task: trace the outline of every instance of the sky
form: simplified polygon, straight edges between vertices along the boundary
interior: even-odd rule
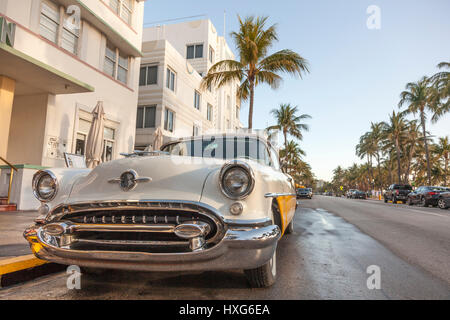
[[[409,0],[330,0],[300,1],[288,0],[266,1],[258,0],[197,1],[174,0],[148,0],[145,5],[144,26],[149,26],[154,22],[201,15],[198,19],[210,18],[220,35],[224,35],[224,10],[226,26],[225,35],[231,49],[237,53],[229,32],[238,30],[237,14],[243,17],[250,15],[269,17],[268,24],[277,24],[279,41],[274,44],[269,53],[284,49],[294,50],[309,61],[310,71],[302,79],[283,74],[284,81],[276,91],[265,85],[257,87],[255,94],[255,112],[253,121],[255,129],[261,129],[275,123],[269,111],[285,102],[299,107],[299,112],[308,114],[313,118],[307,121],[310,127],[299,144],[306,153],[304,160],[310,164],[317,179],[331,180],[333,169],[339,165],[346,167],[363,162],[355,154],[355,148],[360,136],[369,130],[371,122],[387,121],[393,110],[398,111],[399,96],[408,82],[415,82],[425,75],[430,76],[437,72],[437,64],[443,61],[450,61],[450,0],[413,1]],[[436,137],[450,135],[450,115],[447,115],[434,125],[428,122],[429,131]],[[366,26],[370,15],[366,12],[370,5],[376,5],[380,10],[380,29],[370,29]],[[248,117],[248,103],[244,103],[241,112],[242,123],[246,126]],[[167,24],[179,22],[170,20]]]

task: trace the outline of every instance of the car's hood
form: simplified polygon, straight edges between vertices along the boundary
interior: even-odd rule
[[[145,157],[135,157],[116,160],[99,165],[86,176],[76,181],[67,200],[68,203],[102,200],[143,200],[147,199],[160,200],[179,200],[200,201],[204,183],[209,173],[223,166],[223,161],[218,160],[172,156],[147,156]],[[134,170],[140,178],[148,178],[152,180],[139,182],[135,188],[129,191],[122,190],[118,181],[113,182],[109,180],[119,179],[121,174],[131,169]]]

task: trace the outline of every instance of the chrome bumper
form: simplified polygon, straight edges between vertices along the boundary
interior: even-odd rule
[[[112,251],[77,250],[60,247],[51,240],[51,236],[45,233],[41,225],[36,225],[25,230],[24,236],[29,242],[33,252],[38,258],[62,264],[90,267],[144,271],[193,271],[239,269],[250,269],[258,267],[270,260],[276,248],[281,232],[278,226],[272,225],[258,228],[228,227],[222,240],[212,248],[192,252],[174,253],[160,253]]]

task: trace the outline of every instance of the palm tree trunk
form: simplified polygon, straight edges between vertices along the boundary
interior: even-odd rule
[[[287,133],[286,129],[283,129],[284,140],[285,152],[285,161],[287,168],[288,166],[288,156],[287,143],[288,145],[287,138]]]
[[[405,182],[408,183],[410,182],[409,178],[411,166],[412,159],[415,149],[414,145],[412,145],[410,150],[408,158],[408,162],[407,169],[405,176],[406,177]]]
[[[377,154],[376,158],[377,160],[378,177],[379,187],[381,191],[383,184],[383,179],[381,174],[380,157],[378,153]]]
[[[448,164],[449,160],[447,156],[445,159],[444,166],[444,171],[445,169],[444,175],[444,187],[448,186],[447,185],[447,180],[448,168]]]
[[[254,96],[254,82],[252,81],[250,81],[250,93],[249,110],[249,115],[248,124],[248,128],[251,129],[253,128],[253,120],[252,122],[253,116]]]
[[[431,171],[429,155],[428,144],[426,134],[425,121],[425,117],[424,112],[425,111],[421,110],[421,125],[423,130],[424,140],[425,151],[426,155],[427,169],[427,175],[428,185],[431,185]]]
[[[398,137],[397,137],[395,141],[395,144],[397,156],[397,169],[398,179],[398,183],[401,183],[401,168],[400,155],[400,151]]]

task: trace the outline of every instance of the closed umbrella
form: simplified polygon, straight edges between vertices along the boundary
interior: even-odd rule
[[[101,162],[101,158],[103,150],[104,121],[104,115],[103,102],[99,101],[94,109],[92,113],[93,118],[87,139],[86,146],[86,163],[88,168],[93,168]]]
[[[161,146],[162,148],[163,140],[163,134],[161,128],[158,127],[155,131],[154,133],[153,150],[156,151],[160,150]]]

